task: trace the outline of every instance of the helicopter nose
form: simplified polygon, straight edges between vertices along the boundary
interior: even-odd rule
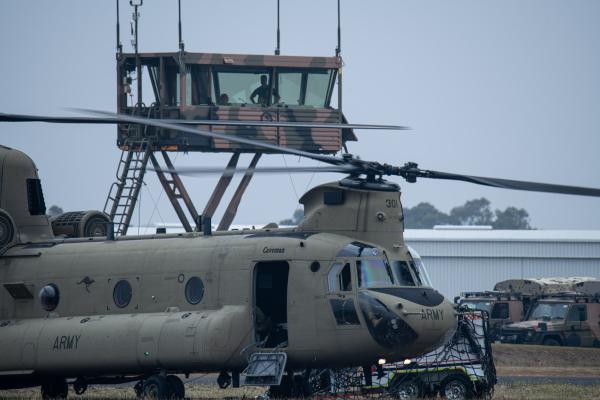
[[[411,357],[429,352],[446,342],[451,336],[456,328],[456,319],[453,305],[438,292],[430,288],[383,288],[379,289],[370,289],[359,294],[359,303],[369,331],[374,340],[381,346],[387,349],[390,354],[397,354],[402,357]]]

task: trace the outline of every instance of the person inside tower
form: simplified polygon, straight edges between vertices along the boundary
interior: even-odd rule
[[[268,79],[267,75],[261,75],[260,80],[261,84],[252,93],[250,97],[251,102],[255,104],[268,105],[269,103],[270,91],[270,87],[268,83]],[[273,88],[273,94],[277,100],[279,97],[275,88]],[[258,96],[258,103],[254,98]]]

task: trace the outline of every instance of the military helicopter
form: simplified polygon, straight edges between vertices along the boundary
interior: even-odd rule
[[[502,188],[600,197],[600,189],[455,174],[421,169],[413,162],[398,166],[363,160],[347,155],[340,157],[313,153],[155,119],[104,113],[100,114],[121,123],[142,124],[309,158],[328,165],[302,168],[256,167],[254,172],[337,172],[348,175],[339,181],[320,185],[308,191],[299,201],[305,206],[305,218],[297,228],[212,232],[209,224],[202,225],[202,232],[143,236],[99,237],[65,239],[54,236],[45,213],[42,190],[34,163],[22,152],[4,147],[0,149],[2,185],[0,193],[2,241],[0,276],[5,290],[1,292],[0,325],[0,384],[3,388],[41,385],[43,397],[66,397],[69,378],[77,393],[83,393],[88,384],[135,381],[138,394],[159,398],[184,396],[183,384],[175,374],[219,370],[221,383],[239,382],[239,374],[247,365],[246,383],[270,384],[275,393],[291,393],[298,382],[293,372],[326,366],[373,365],[380,359],[395,361],[426,352],[446,340],[456,326],[453,305],[433,288],[426,286],[403,240],[403,218],[399,186],[382,178],[396,175],[411,183],[421,178],[455,180]],[[188,168],[177,171],[186,174],[214,172],[216,168]],[[253,374],[253,363],[271,372]],[[238,170],[232,167],[225,172],[232,174]]]
[[[593,196],[600,196],[597,189],[461,175],[421,169],[414,162],[398,166],[362,160],[351,155],[332,156],[353,135],[352,129],[370,126],[348,124],[341,112],[341,64],[338,27],[337,57],[253,56],[184,53],[180,37],[180,53],[157,54],[118,54],[118,113],[97,113],[92,117],[54,117],[0,114],[0,122],[102,123],[118,124],[118,146],[131,153],[131,143],[143,130],[158,141],[133,149],[151,159],[148,149],[153,145],[165,155],[166,169],[153,161],[153,170],[162,175],[221,173],[224,180],[236,173],[335,172],[347,175],[342,180],[317,186],[301,197],[306,216],[296,229],[273,228],[212,231],[209,211],[201,219],[188,203],[197,228],[181,234],[125,235],[133,207],[127,202],[128,212],[118,211],[121,204],[115,201],[108,219],[101,213],[67,213],[57,226],[47,219],[41,183],[33,160],[18,150],[0,146],[0,284],[0,389],[41,386],[42,398],[67,397],[69,384],[80,395],[92,384],[135,382],[137,395],[150,398],[185,397],[184,385],[176,374],[219,372],[219,386],[238,385],[243,370],[246,383],[270,386],[274,396],[306,394],[306,372],[315,368],[359,365],[366,371],[379,362],[402,360],[432,350],[452,335],[456,322],[453,305],[428,284],[403,239],[403,217],[400,187],[383,176],[399,176],[412,183],[421,178],[456,180],[503,188]],[[291,168],[263,167],[236,168],[235,153],[228,168],[174,168],[165,151],[211,151],[229,147],[249,152],[289,154],[321,161],[324,166]],[[298,80],[297,108],[270,104],[254,107],[244,100],[234,104],[224,98],[226,75],[243,70],[273,79],[284,74]],[[142,69],[147,68],[158,107],[141,106]],[[306,89],[312,80],[323,82],[318,104],[309,104]],[[336,75],[340,93],[337,111],[329,105]],[[138,103],[127,106],[134,74],[136,78]],[[275,142],[261,138],[262,132],[276,137]]]

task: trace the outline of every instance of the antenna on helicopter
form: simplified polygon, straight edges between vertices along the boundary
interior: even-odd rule
[[[122,42],[121,44],[120,37],[120,26],[119,5],[119,0],[116,0],[116,48],[118,53],[121,54],[123,49]]]
[[[179,48],[182,53],[184,50],[184,43],[182,39],[182,33],[181,14],[181,0],[178,0],[178,24],[179,44]]]
[[[276,55],[280,55],[280,0],[277,0],[277,33],[276,35],[277,39],[277,43],[276,48],[274,54]]]

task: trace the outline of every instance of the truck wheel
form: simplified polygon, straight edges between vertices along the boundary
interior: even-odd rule
[[[143,399],[148,400],[166,400],[170,398],[172,393],[171,388],[168,381],[166,377],[159,375],[153,375],[144,381],[143,395]]]
[[[174,375],[168,375],[167,380],[171,389],[171,398],[174,399],[184,399],[185,397],[185,389],[184,385],[182,381],[178,376]]]
[[[400,377],[396,377],[390,384],[389,389],[390,393],[396,398],[403,400],[412,400],[417,399],[423,396],[423,388],[422,384],[419,380],[415,379],[403,379]]]
[[[442,383],[440,392],[442,397],[449,400],[464,400],[472,398],[473,396],[471,383],[462,375],[449,375]]]
[[[543,340],[542,344],[548,346],[561,346],[561,345],[560,341],[555,338],[549,337]]]

